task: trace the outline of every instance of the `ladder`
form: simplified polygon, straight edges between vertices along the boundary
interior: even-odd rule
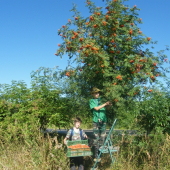
[[[97,159],[95,162],[94,166],[93,166],[92,170],[94,170],[94,168],[95,168],[102,153],[110,153],[111,158],[113,166],[115,161],[116,162],[117,162],[116,159],[112,154],[112,152],[117,152],[117,148],[114,148],[111,141],[111,137],[110,139],[112,133],[117,120],[116,118],[115,121],[113,123],[108,135],[107,136],[107,137],[103,145],[103,146],[100,147],[99,150],[100,151]]]

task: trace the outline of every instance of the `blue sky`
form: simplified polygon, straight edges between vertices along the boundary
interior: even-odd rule
[[[88,10],[85,6],[85,0],[21,0],[0,0],[0,71],[0,84],[11,84],[11,80],[24,80],[29,88],[31,79],[30,74],[32,71],[36,71],[40,67],[48,67],[52,68],[58,66],[62,69],[66,68],[68,58],[66,56],[61,59],[54,55],[58,48],[57,44],[62,42],[61,38],[57,33],[59,28],[66,23],[73,14],[70,10],[73,3],[77,4],[77,9],[81,12],[82,16],[88,16]],[[140,8],[139,17],[142,18],[143,24],[140,25],[141,31],[146,35],[154,40],[158,41],[154,52],[165,49],[165,45],[170,45],[170,19],[169,21],[170,12],[169,8],[170,4],[170,0],[130,0],[125,3],[132,7],[135,5]],[[93,0],[98,7],[105,6],[105,1],[99,0]],[[165,53],[168,57],[168,62],[170,59],[170,52],[168,51]],[[167,63],[166,66],[170,66]]]

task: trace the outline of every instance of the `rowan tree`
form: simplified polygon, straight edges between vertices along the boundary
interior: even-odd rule
[[[136,5],[132,7],[125,5],[123,0],[106,0],[106,7],[96,7],[92,1],[88,0],[87,1],[86,7],[89,8],[90,15],[87,17],[83,17],[77,10],[75,5],[72,10],[74,13],[73,17],[64,25],[58,30],[58,34],[62,37],[63,42],[58,45],[59,47],[55,55],[61,57],[65,54],[68,54],[69,62],[70,60],[68,67],[63,71],[63,75],[68,77],[70,93],[75,93],[79,96],[88,98],[90,93],[90,88],[97,87],[101,90],[105,98],[113,103],[113,108],[115,112],[119,112],[119,108],[126,106],[130,107],[129,102],[133,102],[134,99],[141,95],[141,91],[144,87],[146,83],[157,83],[157,77],[164,76],[164,72],[162,66],[166,56],[163,51],[159,52],[157,56],[146,46],[149,45],[153,45],[157,42],[152,41],[151,37],[144,35],[140,28],[140,24],[142,24],[142,19],[138,15],[138,9]]]

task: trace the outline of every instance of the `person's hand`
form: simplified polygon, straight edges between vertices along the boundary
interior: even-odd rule
[[[67,141],[65,140],[64,139],[64,144],[67,145]]]
[[[110,105],[110,102],[108,101],[104,104],[106,105]]]
[[[88,138],[86,134],[85,138],[88,139]]]
[[[105,103],[106,105],[106,109],[110,110],[110,109],[112,105],[113,104],[109,101]]]
[[[112,103],[109,101],[108,100],[109,104],[107,105],[112,106]]]

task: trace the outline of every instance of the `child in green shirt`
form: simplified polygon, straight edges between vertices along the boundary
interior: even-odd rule
[[[109,101],[105,102],[107,103],[102,104],[101,99],[99,96],[99,94],[100,90],[95,87],[94,87],[91,92],[91,94],[93,97],[89,102],[90,108],[93,114],[93,132],[95,139],[94,144],[95,142],[95,159],[93,160],[96,160],[98,156],[98,151],[100,146],[99,144],[99,139],[101,142],[100,144],[103,145],[105,140],[106,134],[106,124],[107,120],[105,112],[105,106],[111,105]]]

